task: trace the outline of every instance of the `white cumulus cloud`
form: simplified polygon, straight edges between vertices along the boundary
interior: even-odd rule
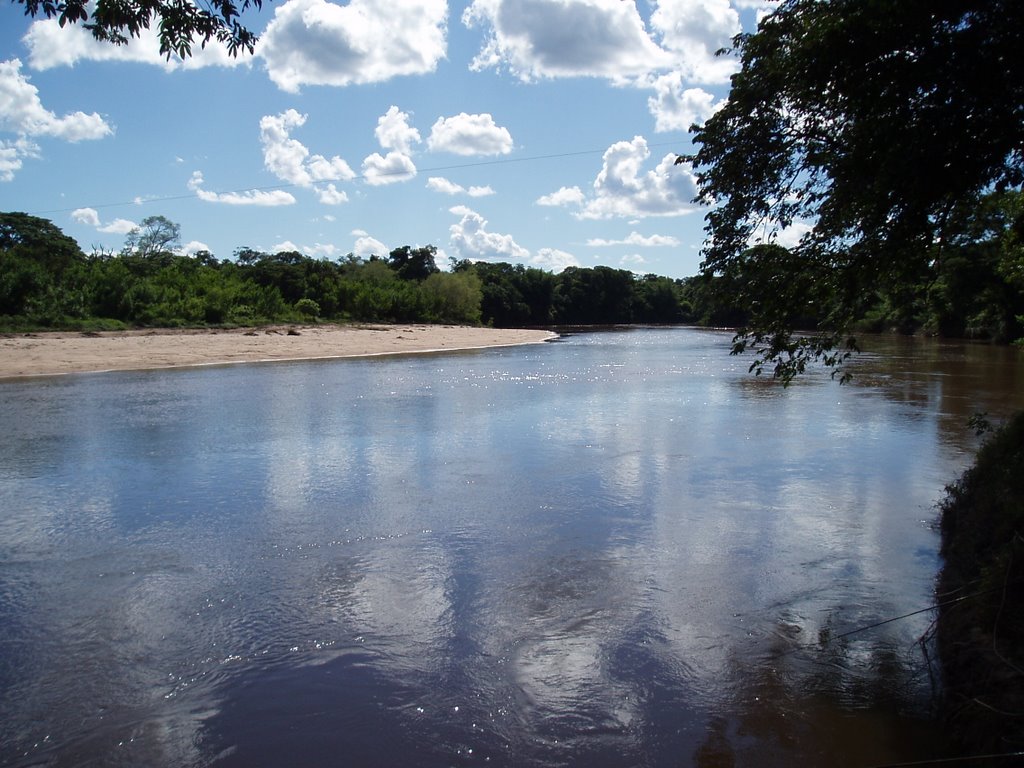
[[[630,254],[622,257],[619,262],[620,266],[633,271],[640,271],[640,269],[646,262],[642,255],[638,254]]]
[[[580,263],[573,254],[558,249],[548,248],[540,248],[536,255],[529,260],[531,265],[543,269],[556,273],[559,273],[565,269],[574,266],[579,267]]]
[[[199,199],[208,202],[239,206],[255,206],[272,207],[295,204],[296,200],[293,195],[283,190],[248,190],[237,192],[218,193],[203,189],[204,179],[201,171],[194,171],[188,183],[189,189],[195,193]]]
[[[96,140],[112,135],[114,128],[96,113],[73,112],[60,116],[44,107],[38,90],[21,71],[22,62],[16,58],[0,62],[0,131],[15,134],[13,139],[0,139],[0,181],[11,181],[23,165],[24,159],[38,157],[41,151],[36,138],[53,138],[74,143],[87,140]]]
[[[257,49],[272,81],[284,91],[297,92],[303,85],[331,85],[338,86],[382,82],[401,75],[418,75],[433,72],[446,53],[447,5],[446,0],[393,0],[384,4],[373,0],[351,0],[345,6],[321,0],[290,0],[277,8],[273,18],[262,35]]]
[[[513,140],[507,128],[497,125],[491,114],[468,114],[464,112],[451,117],[439,117],[432,127],[427,146],[433,151],[441,151],[464,156],[487,156],[509,154],[513,149]]]
[[[717,50],[730,44],[732,38],[741,31],[739,16],[728,0],[659,0],[651,18],[651,25],[660,38],[662,46],[673,54],[674,62],[672,69],[679,72],[688,80],[701,83],[726,83],[738,66],[734,58],[714,56]]]
[[[38,91],[20,71],[22,64],[18,58],[0,62],[0,129],[31,137],[52,137],[74,142],[104,138],[114,133],[112,127],[97,113],[74,112],[60,117],[43,106]]]
[[[657,0],[647,28],[635,3],[615,0],[474,0],[461,17],[466,27],[484,27],[489,34],[472,67],[504,69],[523,80],[583,76],[604,78],[620,84],[637,83],[658,73],[679,72],[689,81],[701,83],[726,83],[737,66],[734,60],[715,56],[716,51],[728,45],[741,28],[738,13],[727,0]]]
[[[391,106],[386,113],[378,119],[378,124],[375,130],[375,135],[382,148],[397,151],[404,154],[410,154],[414,145],[421,142],[420,132],[409,124],[410,115],[402,111],[396,106]]]
[[[474,0],[463,14],[462,21],[468,27],[484,27],[489,33],[486,43],[471,65],[475,69],[494,68],[507,70],[524,81],[546,78],[587,76],[602,77],[618,82],[671,66],[671,55],[656,44],[648,33],[634,3],[619,0]]]
[[[116,218],[104,224],[101,220],[97,211],[93,208],[87,207],[73,210],[70,215],[72,220],[78,223],[95,228],[98,232],[123,235],[130,232],[138,226],[136,222],[122,218]]]
[[[321,258],[329,258],[337,254],[339,249],[333,244],[317,242],[306,250],[308,256]]]
[[[71,212],[71,217],[73,221],[82,224],[96,228],[100,226],[100,221],[98,213],[95,209],[89,207],[76,209]]]
[[[202,241],[192,240],[182,246],[180,251],[183,255],[192,256],[201,251],[210,251],[210,247]]]
[[[12,141],[6,140],[0,140],[0,181],[9,181],[13,180],[15,173],[21,169],[25,158],[38,157],[40,148],[34,143],[22,137]]]
[[[260,133],[265,167],[282,181],[304,187],[309,187],[317,183],[353,180],[356,175],[346,161],[337,156],[328,158],[322,155],[311,155],[307,147],[291,136],[291,132],[305,124],[307,116],[291,108],[280,114],[263,116],[260,121]],[[347,195],[342,191],[337,190],[333,184],[327,183],[326,186],[315,187],[319,200],[326,204],[336,205],[347,201]]]
[[[430,177],[427,182],[426,187],[433,191],[449,195],[454,195],[465,194],[471,197],[480,197],[489,196],[495,194],[494,190],[489,186],[471,186],[467,189],[443,177]]]
[[[106,233],[126,235],[139,225],[134,221],[118,217],[98,227],[98,231]]]
[[[383,257],[390,253],[386,245],[363,230],[353,230],[352,234],[356,239],[352,251],[355,256],[365,259],[375,255]]]
[[[430,190],[444,194],[451,195],[463,194],[465,190],[463,187],[443,177],[429,177],[426,186]]]
[[[527,260],[530,255],[529,251],[516,243],[511,235],[491,232],[487,229],[487,221],[479,214],[466,206],[456,206],[450,209],[451,213],[460,217],[459,222],[450,226],[450,241],[453,248],[463,259],[478,260],[505,261],[510,259],[519,260]]]
[[[416,175],[417,169],[411,158],[407,155],[400,152],[392,151],[383,156],[378,153],[373,153],[364,159],[362,168],[364,181],[369,185],[377,186],[407,181]]]
[[[609,240],[596,238],[588,240],[586,244],[591,247],[601,247],[625,245],[644,247],[677,246],[681,243],[676,237],[672,236],[655,235],[645,236],[633,230],[626,238],[619,240]]]
[[[559,207],[581,205],[585,202],[586,196],[578,186],[568,187],[563,186],[555,192],[541,197],[536,201],[537,205]]]
[[[593,184],[593,195],[588,198],[578,216],[585,219],[601,219],[619,217],[677,216],[693,212],[697,207],[692,201],[696,193],[696,183],[692,170],[687,164],[675,164],[676,154],[666,154],[653,170],[644,172],[643,167],[650,154],[646,140],[639,135],[631,141],[621,141],[614,144],[603,154],[603,166]]]
[[[739,12],[726,0],[654,0],[648,24],[641,16],[637,3],[619,0],[474,0],[461,17],[467,27],[482,27],[489,36],[471,66],[478,70],[488,68],[507,71],[524,81],[572,77],[592,77],[653,92],[648,104],[658,131],[687,130],[692,123],[705,121],[716,106],[698,85],[725,85],[739,66],[735,57],[715,55],[718,50],[729,47],[741,28]]]
[[[649,110],[655,118],[655,128],[656,132],[681,131],[688,131],[693,124],[702,124],[726,103],[724,98],[716,102],[714,96],[701,88],[686,88],[681,73],[675,72],[657,78],[650,84],[655,94],[648,99]]]
[[[325,186],[316,188],[318,199],[323,205],[340,205],[348,202],[348,197],[346,192],[342,190],[338,190],[333,183],[329,183]],[[329,217],[326,218],[333,220]]]

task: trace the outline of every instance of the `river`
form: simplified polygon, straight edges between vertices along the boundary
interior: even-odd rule
[[[844,766],[863,768],[948,755],[929,705],[934,683],[926,652],[937,567],[936,503],[979,445],[966,420],[977,411],[999,418],[1024,405],[1024,363],[1016,349],[895,339],[870,339],[846,386],[815,370],[788,387],[747,374],[748,359],[729,356],[729,334],[691,329],[636,329],[570,335],[547,345],[439,355],[65,376],[0,384],[0,766]]]

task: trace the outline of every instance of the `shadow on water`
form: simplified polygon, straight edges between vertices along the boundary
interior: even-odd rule
[[[704,768],[807,765],[864,768],[945,757],[950,749],[933,720],[930,696],[932,671],[924,654],[908,653],[906,646],[837,637],[826,626],[816,641],[808,642],[796,625],[780,620],[763,654],[730,658],[730,717],[718,716],[709,722],[706,739],[694,754],[694,765]]]

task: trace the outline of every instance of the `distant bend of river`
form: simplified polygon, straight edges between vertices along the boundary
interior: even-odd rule
[[[869,766],[944,756],[942,734],[929,718],[930,672],[918,642],[935,616],[928,612],[863,629],[931,605],[937,564],[936,503],[969,462],[978,443],[966,423],[972,413],[1006,414],[1024,404],[1024,367],[1016,349],[907,340],[873,340],[856,363],[854,382],[842,387],[817,370],[787,388],[747,374],[748,360],[729,356],[729,334],[691,329],[637,329],[572,335],[552,344],[451,354],[55,377],[0,384],[0,766],[449,766]]]

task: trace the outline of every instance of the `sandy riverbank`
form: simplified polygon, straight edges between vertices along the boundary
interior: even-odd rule
[[[306,326],[219,330],[192,330],[160,329],[90,334],[70,332],[54,333],[8,334],[0,337],[0,378],[252,362],[355,357],[435,351],[449,351],[537,343],[554,338],[556,334],[541,330],[499,329],[444,325],[400,324],[396,325]]]

